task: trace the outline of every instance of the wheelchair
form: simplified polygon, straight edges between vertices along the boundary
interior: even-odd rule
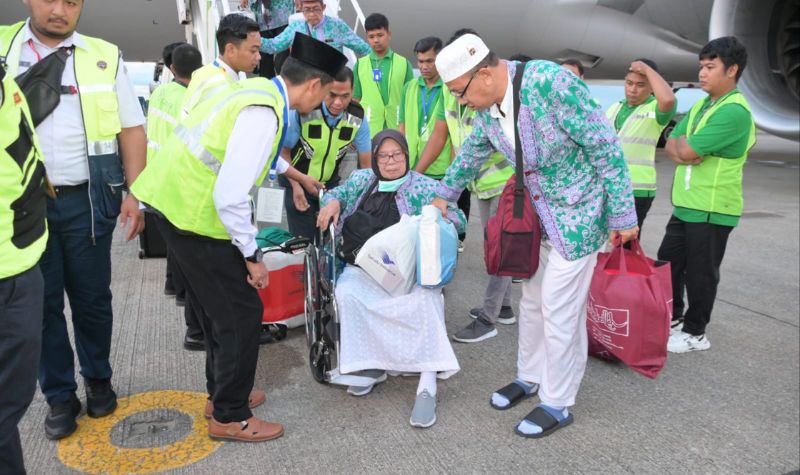
[[[340,319],[335,294],[336,281],[344,268],[344,262],[337,254],[337,237],[335,227],[331,222],[327,230],[320,230],[318,244],[311,244],[306,249],[304,268],[305,313],[306,337],[309,355],[309,366],[313,379],[319,383],[352,386],[369,386],[376,382],[375,378],[339,373],[340,349],[339,341]]]

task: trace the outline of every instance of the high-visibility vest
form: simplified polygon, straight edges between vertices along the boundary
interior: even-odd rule
[[[45,170],[39,145],[25,97],[10,74],[2,80],[2,102],[0,106],[0,156],[0,279],[21,274],[36,265],[45,249],[48,236],[46,222]]]
[[[656,147],[660,136],[665,126],[658,123],[656,117],[658,102],[654,100],[639,105],[625,121],[618,133],[624,154],[624,158],[630,173],[633,189],[638,190],[656,191],[657,187],[657,177],[655,163]],[[606,113],[607,118],[614,124],[617,116],[624,102],[620,101],[609,108]]]
[[[442,98],[445,94],[446,87],[442,85],[442,90],[429,110],[429,116],[421,131],[419,121],[420,95],[420,88],[418,80],[411,80],[406,85],[404,110],[405,124],[405,135],[409,149],[409,163],[410,169],[414,169],[421,155],[431,136],[437,120],[437,116],[444,106],[444,102]],[[451,162],[451,143],[449,135],[442,150],[435,160],[428,167],[424,174],[437,179],[444,175]]]
[[[118,99],[116,93],[116,77],[120,56],[118,47],[101,39],[81,35],[86,45],[86,49],[76,47],[74,53],[75,75],[80,99],[89,157],[100,155],[118,154],[117,135],[121,130]],[[17,76],[23,37],[19,34],[26,22],[21,22],[12,26],[0,27],[0,59],[5,59],[10,76]]]
[[[501,194],[506,183],[514,172],[513,167],[502,153],[496,151],[482,166],[477,176],[467,187],[478,199],[487,200]],[[446,92],[445,96],[445,115],[452,147],[457,155],[465,139],[472,131],[474,120],[476,114],[474,110],[466,107],[460,108],[456,97]]]
[[[332,128],[328,125],[321,107],[316,109],[309,114],[300,116],[301,133],[299,141],[292,153],[292,165],[323,183],[328,182],[332,177],[340,160],[345,156],[348,147],[354,140],[358,131],[362,124],[364,113],[363,108],[358,104],[351,102],[336,125]]]
[[[132,192],[136,198],[154,208],[163,215],[178,229],[199,235],[228,241],[230,237],[217,213],[213,197],[214,189],[234,125],[241,110],[249,106],[264,106],[272,108],[277,117],[278,128],[271,152],[271,157],[276,157],[280,146],[278,138],[282,134],[285,102],[282,95],[272,81],[262,78],[254,78],[232,83],[224,90],[197,105],[178,126],[156,154],[156,159],[147,165],[132,187]],[[261,183],[267,175],[272,158],[261,171],[254,184]]]
[[[227,86],[236,81],[233,80],[225,69],[216,61],[203,66],[194,71],[186,91],[181,109],[180,120],[184,119],[199,103],[212,97],[217,93],[224,90]]]
[[[361,86],[362,95],[360,102],[364,109],[369,124],[371,137],[386,128],[397,129],[399,122],[399,110],[402,99],[402,94],[408,69],[408,63],[405,57],[394,52],[388,80],[388,102],[384,103],[379,82],[374,80],[372,64],[369,56],[360,57],[356,64],[356,70]]]
[[[148,163],[154,158],[155,153],[172,133],[180,118],[181,108],[187,90],[186,86],[176,80],[157,87],[150,96],[147,118],[147,159]]]
[[[741,157],[727,158],[711,155],[704,156],[702,163],[695,165],[677,165],[672,191],[673,206],[708,212],[734,216],[741,216],[743,208],[742,177],[743,168],[749,151],[755,143],[755,126],[749,104],[740,92],[735,91],[710,107],[694,126],[697,115],[702,108],[705,100],[700,100],[693,106],[688,115],[687,138],[702,130],[710,118],[721,106],[729,104],[739,104],[751,113],[747,150]]]

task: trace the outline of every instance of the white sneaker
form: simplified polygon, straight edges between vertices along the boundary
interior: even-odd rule
[[[668,343],[668,351],[672,353],[685,353],[695,351],[699,351],[708,350],[710,347],[710,341],[703,335],[696,336],[681,331],[670,336]]]
[[[460,241],[459,239],[457,251],[458,253],[462,253],[464,250],[464,246],[463,241]]]
[[[675,321],[671,322],[670,332],[670,336],[674,335],[675,334],[682,333],[683,325],[683,320],[679,320]]]

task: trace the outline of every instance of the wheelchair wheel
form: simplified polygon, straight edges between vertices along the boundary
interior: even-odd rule
[[[331,351],[324,339],[313,344],[309,351],[309,366],[314,380],[325,385],[329,382],[325,375],[331,368]]]
[[[319,271],[316,247],[310,246],[306,250],[304,268],[304,291],[305,295],[304,310],[307,344],[310,349],[316,343],[320,341],[322,336],[321,321],[320,291],[319,284]]]

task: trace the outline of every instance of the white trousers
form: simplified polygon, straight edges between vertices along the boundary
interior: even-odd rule
[[[518,348],[518,377],[523,381],[540,383],[539,396],[542,403],[549,406],[568,407],[573,405],[586,367],[588,346],[586,326],[586,301],[597,257],[597,252],[575,261],[568,261],[548,245],[544,243],[540,250],[540,265],[534,277],[523,282],[520,309]]]

